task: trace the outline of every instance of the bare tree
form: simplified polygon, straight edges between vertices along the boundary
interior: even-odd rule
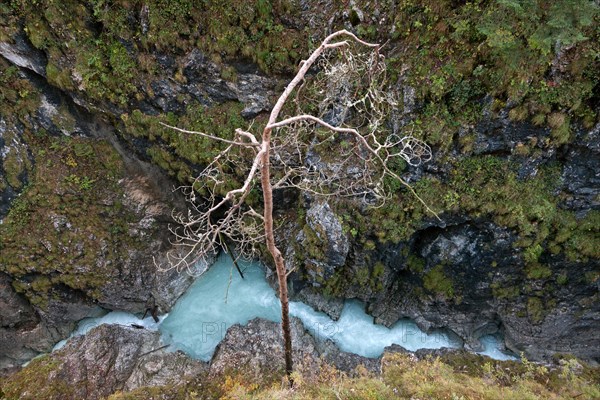
[[[400,159],[414,166],[431,158],[430,147],[411,136],[402,136],[392,130],[389,118],[399,104],[386,88],[385,60],[379,51],[379,45],[365,42],[346,30],[330,34],[300,66],[299,70],[280,96],[273,108],[260,140],[248,130],[236,129],[232,139],[217,137],[210,134],[169,127],[181,132],[199,135],[224,143],[225,147],[199,175],[191,185],[184,188],[191,209],[187,213],[174,216],[179,225],[173,232],[179,251],[168,255],[171,268],[188,269],[200,258],[214,253],[228,241],[235,243],[237,252],[246,257],[254,257],[259,243],[265,243],[274,261],[278,278],[286,372],[291,373],[293,367],[287,284],[288,269],[275,242],[273,212],[273,190],[294,188],[320,196],[346,196],[360,199],[374,207],[381,206],[391,195],[386,189],[386,179],[400,181],[428,211],[435,214],[394,170],[393,163]],[[224,190],[228,183],[223,172],[225,165],[245,172],[243,184],[235,189]],[[247,201],[252,189],[258,186],[258,181],[262,190],[263,210],[254,209]],[[201,191],[205,198],[197,202],[197,191]]]

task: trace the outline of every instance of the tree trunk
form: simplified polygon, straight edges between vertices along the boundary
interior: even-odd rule
[[[278,277],[279,291],[282,313],[282,326],[284,341],[286,372],[290,376],[293,367],[291,333],[289,317],[289,308],[287,284],[287,273],[282,255],[275,243],[273,228],[273,191],[270,179],[270,146],[272,129],[279,126],[277,119],[287,99],[293,91],[303,80],[308,71],[325,49],[339,47],[347,45],[347,40],[330,44],[333,39],[340,36],[348,36],[357,42],[367,46],[378,48],[378,44],[370,44],[359,39],[353,34],[344,30],[329,35],[311,55],[308,59],[302,62],[299,71],[286,87],[278,99],[271,112],[269,120],[263,131],[261,150],[261,183],[263,191],[264,205],[264,224],[267,247],[274,260]],[[295,119],[300,120],[304,116],[296,116],[285,121],[286,125]]]
[[[263,133],[262,151],[263,151],[261,170],[261,183],[263,191],[264,207],[264,223],[267,247],[273,258],[275,263],[278,278],[279,292],[279,296],[281,304],[281,315],[282,319],[281,324],[284,342],[285,364],[286,373],[289,377],[293,369],[292,351],[291,330],[289,316],[289,306],[287,284],[287,274],[283,257],[275,244],[273,225],[273,199],[272,186],[270,180],[270,164],[269,159],[271,130],[268,126]]]

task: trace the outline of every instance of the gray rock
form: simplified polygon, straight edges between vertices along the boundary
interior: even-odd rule
[[[600,209],[600,170],[599,166],[600,154],[600,123],[588,132],[579,131],[573,145],[569,146],[563,162],[562,179],[564,183],[563,190],[568,196],[564,203],[567,208],[578,211],[581,215],[590,210],[596,210]]]
[[[326,244],[326,262],[331,265],[336,266],[344,265],[349,249],[349,242],[347,236],[343,231],[342,224],[327,202],[315,201],[307,211],[306,222],[321,242]]]
[[[28,69],[44,77],[46,76],[46,68],[47,60],[45,54],[32,46],[23,33],[22,33],[13,37],[14,43],[0,42],[0,55],[1,55],[14,64],[20,67]]]
[[[387,289],[370,303],[368,311],[376,317],[376,322],[388,325],[403,317],[413,318],[424,331],[441,328],[449,329],[464,340],[466,349],[481,350],[481,345],[478,340],[481,336],[500,332],[505,336],[505,344],[508,349],[518,354],[523,351],[528,359],[548,361],[555,353],[567,352],[592,361],[600,359],[600,337],[597,329],[600,319],[600,305],[597,301],[598,288],[591,284],[585,284],[577,277],[594,268],[594,263],[582,264],[568,274],[569,284],[550,286],[555,288],[552,295],[558,304],[549,307],[543,306],[543,314],[532,318],[527,306],[532,294],[527,293],[523,278],[524,262],[512,246],[516,237],[507,229],[488,223],[470,221],[442,228],[431,227],[420,233],[412,247],[425,261],[423,274],[440,265],[446,278],[451,281],[455,293],[452,300],[439,293],[415,291],[410,271],[398,270],[395,281],[386,284]],[[554,273],[546,280],[527,281],[538,292],[547,287],[564,267],[564,260],[558,257],[543,260]],[[512,288],[517,291],[508,297],[493,292],[492,287],[501,288]]]
[[[403,103],[404,107],[403,110],[403,114],[409,114],[413,113],[416,109],[416,90],[413,86],[405,85],[403,87]]]
[[[90,303],[85,297],[74,293],[62,293],[62,296],[49,299],[46,307],[42,309],[32,307],[26,299],[16,293],[11,285],[11,280],[6,274],[0,274],[0,309],[2,317],[0,325],[0,374],[13,368],[21,365],[41,353],[47,352],[59,341],[68,336],[75,327],[76,322],[86,317],[96,316],[102,311],[99,307]]]
[[[224,373],[229,369],[241,372],[257,378],[281,373],[285,370],[283,342],[280,324],[262,319],[256,318],[244,326],[236,324],[228,329],[224,339],[217,348],[211,361],[210,374],[214,376]],[[301,321],[295,318],[291,318],[293,358],[295,365],[300,368],[315,372],[318,365],[318,354],[315,341],[305,330]]]
[[[178,101],[177,95],[183,92],[183,86],[172,80],[162,79],[151,82],[151,86],[155,96],[152,98],[152,104],[162,111],[167,112],[182,113],[185,109],[185,105]]]
[[[227,81],[221,78],[222,67],[213,62],[203,53],[198,49],[194,49],[183,59],[184,75],[189,83],[182,88],[203,104],[222,103],[228,101],[240,101],[245,107],[242,111],[242,116],[246,118],[254,117],[263,111],[269,110],[271,106],[270,97],[274,95],[274,88],[278,81],[260,75],[256,72],[245,70],[237,71],[237,79],[233,81]]]
[[[600,306],[596,296],[585,297],[580,293],[565,294],[561,293],[555,297],[562,299],[557,306],[548,311],[540,323],[532,324],[527,315],[520,316],[525,307],[514,306],[508,307],[500,314],[507,348],[517,354],[524,353],[528,359],[535,360],[552,361],[552,355],[569,353],[591,362],[600,363],[600,333],[598,327],[600,323]],[[593,304],[580,304],[586,302],[593,302]],[[571,288],[574,293],[578,289]]]
[[[103,271],[105,280],[92,300],[86,293],[61,285],[55,286],[45,308],[33,307],[35,316],[12,328],[10,324],[0,326],[0,342],[8,344],[0,346],[0,370],[17,366],[39,354],[50,350],[54,344],[68,336],[80,319],[96,315],[100,306],[106,309],[143,313],[149,300],[157,305],[160,313],[167,312],[193,281],[193,276],[173,270],[160,270],[157,265],[167,266],[166,253],[172,248],[169,242],[170,234],[168,227],[173,209],[181,206],[181,200],[169,190],[173,185],[158,168],[139,160],[116,139],[114,129],[72,103],[66,96],[47,86],[40,85],[42,106],[30,119],[32,129],[45,129],[55,135],[80,134],[90,134],[107,139],[116,148],[125,164],[128,176],[119,183],[124,197],[118,198],[116,193],[107,193],[101,201],[109,206],[119,201],[132,217],[127,226],[132,243],[110,243],[103,238],[93,265],[74,265],[75,270],[83,275],[93,269]],[[20,137],[20,124],[2,120],[0,124],[0,138],[8,138],[9,129],[11,140],[0,139],[0,152],[7,156],[17,148],[13,142]],[[46,222],[54,234],[69,233],[78,228],[57,209],[49,213]],[[38,238],[48,251],[70,251],[81,256],[86,250],[81,242],[68,243],[66,247],[48,250],[50,245],[44,238]],[[7,190],[0,193],[0,218],[6,213],[16,192]],[[109,253],[119,246],[124,246],[128,256],[114,262],[110,261]],[[12,315],[12,306],[0,303],[1,315]],[[22,142],[22,157],[26,162],[29,150],[26,144]],[[61,118],[73,121],[73,125],[60,122]],[[96,240],[92,233],[89,239]]]
[[[238,100],[246,106],[241,113],[244,118],[252,118],[264,111],[269,111],[271,107],[270,96],[274,95],[274,79],[249,73],[239,74],[238,79],[235,83],[234,87]]]
[[[0,348],[5,349],[0,355],[0,371],[14,366],[26,361],[36,355],[36,352],[28,348],[34,335],[32,333],[39,324],[39,319],[37,315],[26,299],[16,293],[11,284],[11,280],[6,274],[0,273]]]
[[[308,286],[303,288],[296,293],[294,297],[294,301],[301,301],[309,305],[317,311],[320,311],[325,313],[334,320],[338,320],[344,307],[344,300],[339,298],[327,298],[321,293],[317,291],[312,287]]]
[[[171,236],[168,226],[171,212],[180,200],[171,193],[162,189],[172,185],[156,167],[144,163],[134,158],[127,157],[126,161],[132,174],[119,183],[124,190],[123,205],[134,212],[137,217],[130,225],[129,235],[144,238],[144,246],[130,249],[128,258],[122,260],[118,268],[112,268],[113,272],[107,284],[103,285],[99,302],[104,308],[143,313],[149,300],[155,302],[161,313],[168,312],[175,302],[194,281],[194,271],[180,271],[170,268],[166,253],[173,249],[168,244]],[[199,263],[197,267],[201,269],[213,262],[212,258]],[[103,259],[97,262],[102,265]]]
[[[281,373],[284,369],[283,348],[283,342],[280,324],[258,318],[249,322],[246,326],[236,325],[229,328],[225,337],[216,350],[210,365],[210,373],[213,377],[229,370],[241,372],[257,378]],[[361,366],[367,370],[376,373],[380,372],[380,358],[368,358],[341,351],[331,340],[317,341],[307,332],[299,319],[291,318],[293,357],[296,370],[300,370],[305,377],[312,376],[318,373],[320,366],[327,364],[352,375]]]
[[[357,370],[357,368],[361,367],[371,372],[376,374],[381,372],[381,357],[375,358],[368,358],[355,354],[341,351],[332,341],[328,340],[322,343],[319,343],[319,352],[323,361],[330,365],[334,366],[339,370],[348,373],[351,377]]]
[[[12,202],[26,185],[29,181],[29,174],[32,167],[31,155],[28,147],[23,138],[23,128],[13,123],[0,118],[0,223],[7,214]],[[7,169],[12,169],[11,173],[14,174],[16,170],[20,171],[18,175],[10,178]]]
[[[104,398],[117,391],[127,391],[143,386],[156,386],[179,382],[187,376],[196,376],[206,371],[207,367],[204,363],[192,360],[181,353],[167,352],[160,341],[159,333],[117,325],[102,325],[81,336],[73,338],[61,349],[51,354],[43,363],[54,366],[37,372],[49,374],[45,381],[58,388],[64,388],[61,393],[61,399],[84,399],[92,400]],[[33,394],[29,392],[21,394],[24,396]],[[25,368],[37,368],[33,365]],[[28,390],[37,390],[34,386]]]
[[[332,276],[335,272],[336,268],[343,266],[346,262],[350,246],[348,238],[344,231],[341,223],[326,201],[315,200],[307,212],[305,229],[309,231],[302,231],[297,235],[296,240],[303,254],[306,254],[305,267],[310,277],[310,284],[317,286]],[[317,248],[323,254],[317,258],[311,252],[311,248]]]

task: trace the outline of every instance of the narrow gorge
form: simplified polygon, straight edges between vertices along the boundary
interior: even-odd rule
[[[194,179],[224,149],[226,144],[167,128],[165,124],[233,140],[236,128],[261,131],[276,100],[303,61],[329,33],[343,28],[370,42],[381,43],[386,68],[386,92],[398,102],[380,129],[395,135],[411,135],[431,146],[432,160],[415,166],[399,161],[391,167],[415,191],[425,206],[397,181],[384,181],[392,196],[380,207],[372,207],[366,199],[317,195],[288,188],[274,191],[276,240],[288,267],[295,361],[301,377],[331,367],[355,377],[358,370],[386,378],[399,365],[424,365],[437,357],[463,374],[494,362],[476,353],[492,354],[517,370],[532,361],[558,370],[575,359],[597,389],[600,358],[600,14],[598,1],[409,1],[261,0],[242,2],[201,1],[14,0],[0,3],[0,398],[64,399],[89,398],[151,398],[150,394],[171,391],[173,400],[204,390],[224,396],[237,384],[252,393],[250,382],[280,380],[283,364],[273,260],[263,246],[248,265],[248,292],[233,290],[240,279],[226,254],[215,254],[186,270],[166,269],[173,246],[173,215],[190,207],[178,186],[194,184],[200,209],[207,193]],[[308,169],[322,173],[337,169],[332,156],[350,147],[343,138],[311,147],[304,160]],[[313,101],[324,95],[309,84],[323,79],[321,64],[312,69],[290,108],[321,112]],[[87,318],[97,320],[110,311],[115,325],[102,325],[70,339],[60,350],[49,353]],[[358,115],[332,108],[322,113],[334,126]],[[228,186],[240,186],[246,173],[224,163]],[[205,271],[221,284],[208,284],[194,295],[196,276]],[[231,304],[224,314],[210,314],[208,297]],[[162,315],[160,325],[142,316],[146,312]],[[198,310],[201,329],[192,330],[194,307]],[[261,192],[251,192],[248,201],[260,206]],[[235,381],[236,372],[248,372],[252,378]],[[40,382],[38,393],[28,392],[31,382]],[[208,350],[200,345],[219,337]],[[384,392],[395,385],[386,380]]]

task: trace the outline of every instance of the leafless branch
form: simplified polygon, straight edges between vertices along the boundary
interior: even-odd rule
[[[247,132],[245,132],[239,129],[236,129],[236,133],[251,139],[251,143],[244,142],[234,141],[226,139],[212,135],[197,131],[192,131],[183,129],[159,122],[163,126],[176,131],[188,134],[192,134],[197,135],[208,138],[212,140],[218,141],[234,145],[242,146],[255,147],[260,146],[253,135]]]

